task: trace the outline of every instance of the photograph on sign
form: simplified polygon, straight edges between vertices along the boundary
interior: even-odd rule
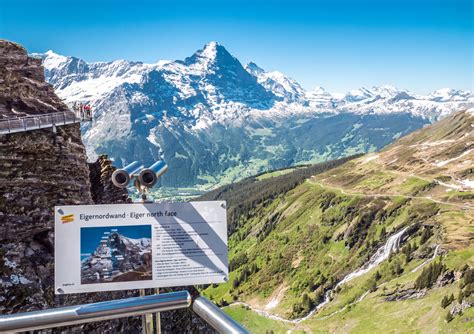
[[[57,294],[166,287],[227,282],[228,275],[226,205],[221,201],[209,202],[167,203],[60,206],[55,208],[55,290]]]
[[[81,259],[81,284],[147,280],[152,280],[152,252],[151,225],[136,225],[134,226],[98,227],[85,227],[80,229]]]

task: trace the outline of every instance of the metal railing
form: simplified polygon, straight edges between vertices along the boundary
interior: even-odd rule
[[[188,291],[174,292],[144,296],[96,303],[65,307],[46,310],[29,312],[0,316],[0,333],[9,332],[20,332],[87,323],[97,321],[107,320],[179,309],[190,307],[192,304],[192,310],[210,325],[220,333],[249,333],[248,331],[204,297],[198,297],[193,301]]]
[[[248,333],[246,329],[224,312],[218,307],[207,299],[203,297],[198,297],[193,303],[192,308],[194,312],[215,329],[221,333],[232,333],[236,334],[241,333]]]
[[[77,117],[75,113],[70,111],[63,112],[58,112],[46,114],[34,115],[30,115],[16,118],[12,118],[0,120],[0,134],[6,134],[22,132],[46,128],[48,128],[81,122],[81,118]]]

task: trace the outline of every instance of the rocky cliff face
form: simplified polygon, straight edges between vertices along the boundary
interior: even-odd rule
[[[79,125],[69,125],[57,129],[57,134],[48,129],[31,132],[0,136],[0,292],[0,310],[5,313],[39,309],[54,305],[53,282],[53,209],[55,205],[78,204],[92,204],[92,199],[90,191],[89,170],[86,161],[85,150],[81,140]],[[0,119],[31,114],[39,114],[67,110],[67,106],[55,95],[51,86],[44,81],[43,69],[40,62],[27,56],[26,50],[13,43],[0,40]]]

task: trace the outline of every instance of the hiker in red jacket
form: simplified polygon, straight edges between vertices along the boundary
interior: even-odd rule
[[[87,103],[84,107],[84,110],[87,118],[90,120],[92,119],[92,110],[90,105],[88,104]]]

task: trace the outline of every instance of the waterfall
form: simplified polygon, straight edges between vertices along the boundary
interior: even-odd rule
[[[315,313],[329,302],[333,293],[334,289],[351,280],[366,273],[389,257],[391,253],[395,252],[400,248],[401,240],[408,227],[406,227],[390,237],[389,237],[386,243],[375,252],[367,263],[358,269],[347,275],[332,289],[326,291],[323,301],[314,307],[308,314],[303,317],[290,320],[271,314],[265,310],[261,310],[251,307],[248,303],[237,302],[230,305],[243,305],[251,309],[258,314],[271,319],[291,323],[297,324],[308,319]],[[357,302],[363,299],[369,292],[366,292]]]
[[[317,311],[327,304],[330,300],[334,289],[351,280],[366,273],[388,258],[391,253],[398,251],[401,243],[401,240],[408,227],[404,228],[395,234],[389,237],[386,243],[375,252],[367,263],[366,263],[361,267],[353,272],[345,276],[341,281],[336,284],[335,288],[328,290],[325,294],[324,300],[319,304],[309,313],[304,317],[292,320],[296,323],[298,323],[307,319],[313,315]]]
[[[405,228],[393,235],[389,237],[386,243],[375,252],[367,263],[365,263],[362,267],[351,273],[345,276],[336,286],[337,287],[355,278],[364,274],[372,269],[389,257],[390,253],[396,252],[399,249],[401,240],[402,237],[408,228],[409,227],[405,227]]]

